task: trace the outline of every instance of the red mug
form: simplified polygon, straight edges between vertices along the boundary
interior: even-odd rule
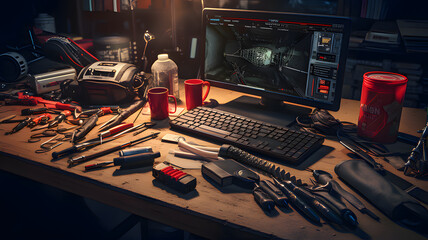
[[[210,84],[209,82],[198,79],[189,79],[184,82],[185,86],[185,90],[186,104],[187,110],[190,110],[196,107],[201,106],[207,97],[210,89]],[[207,87],[205,94],[203,96],[203,86]]]
[[[169,92],[167,88],[160,87],[156,87],[148,90],[148,99],[150,107],[151,114],[151,118],[156,120],[160,120],[164,119],[168,117],[169,113],[175,113],[177,109],[177,102],[175,97],[171,95],[169,95]],[[173,98],[174,100],[174,107],[175,105],[174,111],[170,111],[169,108],[169,103],[168,98]]]

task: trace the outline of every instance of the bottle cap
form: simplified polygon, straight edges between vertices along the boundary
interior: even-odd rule
[[[163,61],[164,61],[169,59],[168,54],[159,54],[158,56],[158,60]]]

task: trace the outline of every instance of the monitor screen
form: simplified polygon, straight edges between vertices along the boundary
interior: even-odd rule
[[[315,15],[299,14],[242,10],[216,9],[203,9],[204,46],[204,63],[202,67],[204,79],[210,81],[212,85],[235,90],[268,98],[286,101],[329,110],[338,110],[340,105],[341,91],[343,80],[350,27],[349,18]]]

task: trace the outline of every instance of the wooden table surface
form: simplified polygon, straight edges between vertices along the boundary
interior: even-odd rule
[[[24,177],[110,205],[152,220],[160,222],[212,239],[253,239],[272,238],[295,239],[358,239],[362,238],[381,239],[424,239],[422,235],[398,225],[382,213],[338,179],[334,172],[334,167],[339,163],[348,159],[348,151],[337,142],[328,139],[323,144],[332,150],[319,160],[302,164],[313,169],[320,169],[330,172],[343,187],[356,195],[367,207],[382,219],[378,222],[350,207],[356,214],[360,224],[357,230],[341,229],[325,223],[319,226],[312,224],[294,210],[283,211],[278,209],[271,213],[266,213],[256,204],[250,191],[244,190],[234,186],[229,186],[222,189],[215,187],[202,177],[200,169],[184,170],[197,178],[197,190],[185,195],[180,194],[153,180],[150,167],[119,172],[116,167],[90,172],[83,172],[85,163],[68,169],[66,159],[51,162],[51,152],[39,154],[34,153],[41,143],[27,143],[31,130],[26,128],[15,134],[5,136],[4,133],[11,130],[16,124],[0,124],[0,130],[0,168]],[[426,118],[426,112],[420,109],[411,109],[403,108],[400,131],[410,134],[416,135],[416,130],[423,128]],[[164,162],[168,151],[177,148],[175,144],[160,142],[161,138],[168,133],[176,133],[169,129],[168,119],[157,122],[153,132],[160,131],[159,137],[136,146],[152,146],[155,151],[160,151],[162,155],[156,162]],[[340,111],[331,113],[342,121],[358,122],[359,102],[343,99]],[[221,105],[242,95],[236,92],[212,87],[209,98],[216,99]],[[405,176],[385,162],[381,162],[388,170],[428,191],[428,182]],[[311,172],[301,170],[302,166],[293,167],[284,165],[283,168],[308,183]],[[0,118],[13,114],[19,115],[24,106],[2,106],[0,110]],[[85,153],[97,152],[104,147],[120,144],[136,138],[127,136],[90,150]],[[220,143],[210,142],[180,133],[188,140],[208,146],[219,146]],[[92,163],[110,160],[119,154],[113,153],[88,163]],[[139,123],[150,120],[149,115],[141,115],[137,121]],[[57,151],[70,147],[68,142],[55,149]],[[108,120],[111,116],[100,117],[99,124]],[[96,128],[90,133],[89,137],[95,137],[97,133]],[[151,130],[139,135],[148,134]],[[314,157],[320,154],[317,150]],[[134,119],[135,114],[128,119]]]

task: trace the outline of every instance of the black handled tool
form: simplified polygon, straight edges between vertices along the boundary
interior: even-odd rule
[[[5,135],[9,135],[17,132],[27,126],[32,122],[32,118],[30,117],[28,117],[22,121],[9,132],[6,132]]]
[[[259,185],[263,191],[267,193],[267,194],[273,199],[277,206],[282,207],[288,207],[287,199],[283,192],[277,188],[274,184],[269,181],[264,180],[260,182],[259,181]]]
[[[145,105],[147,101],[145,100],[139,100],[129,107],[121,112],[120,114],[115,116],[109,120],[104,124],[100,127],[100,131],[103,130],[105,130],[113,127],[121,123],[131,115],[141,108]]]
[[[372,212],[364,206],[364,205],[360,200],[350,193],[341,187],[333,178],[331,174],[325,171],[319,170],[313,170],[313,175],[315,179],[319,184],[324,185],[324,188],[328,188],[330,191],[328,192],[334,192],[340,195],[341,196],[357,209],[361,212],[366,214],[378,221],[379,217]]]
[[[301,211],[309,218],[313,221],[319,223],[320,223],[320,218],[311,207],[310,207],[303,201],[298,197],[289,189],[282,183],[280,182],[275,178],[273,178],[275,182],[281,190],[287,197],[290,203]]]
[[[126,156],[122,157],[114,158],[113,161],[109,161],[86,165],[85,168],[86,171],[91,170],[99,169],[109,165],[112,164],[115,166],[121,166],[121,169],[128,169],[140,167],[152,166],[154,162],[154,159],[160,157],[160,152],[155,152],[153,153],[143,153],[130,156]]]
[[[317,190],[312,192],[316,197],[338,211],[343,221],[352,227],[356,227],[359,223],[358,223],[356,215],[349,209],[346,206],[343,202],[328,192],[324,190]]]
[[[83,155],[75,158],[69,159],[68,162],[70,166],[78,164],[87,161],[100,157],[119,150],[133,145],[142,142],[156,137],[159,133],[158,131],[157,133],[153,133],[144,137],[125,143],[117,146],[106,149],[103,150],[87,156]]]
[[[328,220],[337,224],[341,224],[343,223],[340,217],[340,216],[326,206],[315,198],[314,196],[302,188],[299,187],[295,185],[290,181],[282,181],[286,188],[290,190],[316,210],[320,213]]]
[[[62,111],[56,118],[55,116],[55,119],[53,121],[48,124],[48,128],[52,128],[57,126],[62,122],[69,116],[71,115],[71,111],[67,110]]]
[[[22,116],[35,115],[45,113],[50,109],[48,108],[45,107],[41,108],[29,108],[23,109],[21,110],[21,114]]]
[[[255,200],[263,210],[270,211],[274,209],[275,202],[270,197],[265,191],[263,191],[261,187],[256,183],[255,184],[254,182],[255,186],[252,192]]]
[[[73,132],[72,142],[75,143],[80,140],[82,139],[95,127],[98,120],[98,116],[96,113],[89,118],[87,120],[82,126],[75,130],[74,134]]]

